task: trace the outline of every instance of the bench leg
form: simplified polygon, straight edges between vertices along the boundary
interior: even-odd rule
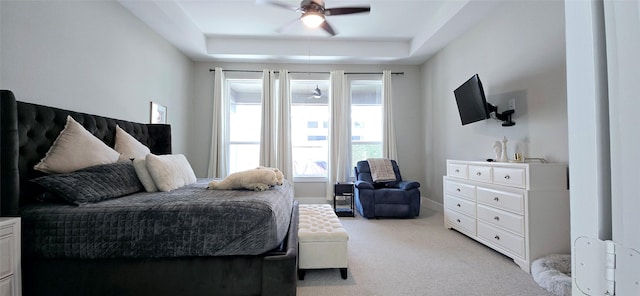
[[[298,270],[298,279],[300,280],[304,280],[305,274],[305,270],[299,269]]]
[[[346,281],[347,277],[347,268],[340,268],[340,271],[342,279],[345,279]]]

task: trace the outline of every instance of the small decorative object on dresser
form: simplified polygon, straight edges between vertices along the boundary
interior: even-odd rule
[[[502,141],[502,146],[501,153],[502,151],[501,157],[499,161],[502,162],[507,162],[509,161],[508,157],[507,144],[508,141],[506,137],[504,137]]]
[[[17,296],[22,295],[21,278],[21,237],[20,233],[21,229],[20,225],[21,223],[20,218],[0,217],[0,296]]]
[[[502,145],[500,141],[495,141],[493,145],[493,149],[495,156],[494,160],[497,161],[498,161],[501,159],[502,151]]]
[[[567,168],[566,164],[550,163],[510,163],[482,162],[447,160],[447,176],[443,176],[443,184],[445,227],[454,229],[482,243],[511,258],[524,270],[528,272],[534,260],[545,255],[555,253],[570,253],[569,192],[567,188]]]

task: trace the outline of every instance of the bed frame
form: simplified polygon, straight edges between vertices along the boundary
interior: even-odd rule
[[[281,249],[257,256],[240,256],[116,259],[61,259],[22,258],[23,295],[225,295],[295,295],[298,246],[297,234],[298,224],[298,204],[295,200],[288,233]],[[165,124],[143,124],[70,111],[46,106],[16,101],[12,91],[0,90],[0,216],[19,216],[21,206],[36,202],[35,197],[41,191],[28,181],[43,174],[32,168],[44,156],[66,123],[66,116],[70,115],[89,131],[108,145],[113,148],[116,124],[149,147],[153,154],[171,154],[171,127]]]

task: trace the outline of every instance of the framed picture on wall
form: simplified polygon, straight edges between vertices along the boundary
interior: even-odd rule
[[[152,102],[151,101],[150,122],[151,123],[157,123],[166,124],[167,122],[167,107],[163,105]]]

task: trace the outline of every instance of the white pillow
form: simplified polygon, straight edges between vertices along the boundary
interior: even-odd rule
[[[114,149],[121,154],[120,159],[123,160],[127,160],[137,158],[143,158],[151,152],[148,147],[141,143],[135,138],[129,134],[117,125],[116,124],[115,141]]]
[[[181,154],[169,155],[161,155],[147,154],[146,159],[147,168],[158,190],[163,191],[170,191],[196,182],[196,177],[190,165],[185,156]]]
[[[48,173],[68,173],[80,169],[96,165],[113,163],[118,161],[120,154],[92,134],[70,116],[67,116],[67,123],[42,160],[34,166],[34,169]]]
[[[155,192],[159,190],[155,185],[154,181],[149,172],[146,165],[146,160],[143,156],[143,158],[135,158],[133,161],[133,165],[136,172],[138,178],[144,187],[147,192]]]

